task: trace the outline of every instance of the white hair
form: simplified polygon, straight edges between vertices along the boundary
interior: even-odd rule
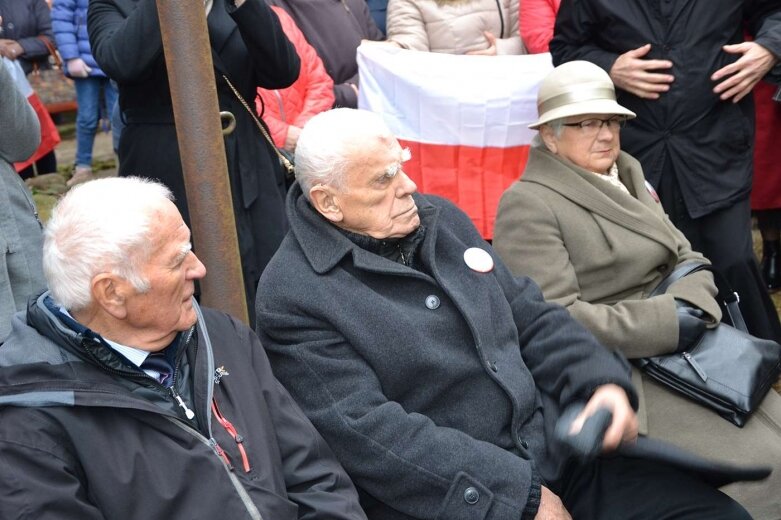
[[[305,196],[309,200],[309,191],[314,185],[322,184],[340,188],[343,176],[351,159],[351,151],[365,143],[367,137],[393,135],[379,114],[364,110],[345,108],[337,108],[316,115],[307,122],[300,134],[296,147],[296,175]]]
[[[128,280],[137,291],[144,292],[149,290],[148,282],[140,274],[141,266],[148,254],[148,233],[155,211],[160,209],[164,200],[173,201],[173,195],[167,187],[152,180],[136,177],[98,179],[74,187],[56,205],[44,230],[43,263],[44,273],[54,300],[69,310],[80,310],[91,304],[91,279],[100,272],[111,272]]]
[[[563,118],[559,118],[550,121],[541,126],[548,126],[552,131],[556,140],[560,139],[564,129],[565,119]],[[547,146],[542,139],[539,131],[532,139],[531,143],[531,147],[536,148],[543,148],[547,149]]]

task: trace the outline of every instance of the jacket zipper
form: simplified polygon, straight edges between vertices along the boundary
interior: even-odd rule
[[[230,421],[227,420],[221,413],[216,403],[216,399],[212,399],[212,410],[217,420],[230,435],[236,443],[242,459],[242,463],[245,473],[250,473],[251,468],[246,451],[243,445],[244,441],[243,436],[240,435]],[[227,461],[227,455],[225,455],[226,459]]]
[[[233,468],[223,450],[214,438],[207,438],[199,432],[186,424],[169,416],[163,416],[178,427],[191,434],[204,444],[210,447],[221,462],[238,495],[239,495],[247,510],[253,520],[263,520],[262,516],[244,487],[233,472]]]

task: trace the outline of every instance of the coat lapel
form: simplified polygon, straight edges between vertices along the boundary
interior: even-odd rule
[[[547,187],[591,212],[659,243],[677,253],[675,238],[651,208],[654,203],[647,191],[643,175],[639,163],[626,154],[622,152],[618,159],[619,171],[623,181],[637,198],[624,193],[617,188],[594,177],[594,174],[563,162],[546,150],[538,149],[530,155],[528,173],[522,176],[521,182],[533,182]]]

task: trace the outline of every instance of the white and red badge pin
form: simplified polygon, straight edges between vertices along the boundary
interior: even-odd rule
[[[660,199],[656,191],[650,183],[646,180],[645,181],[645,186],[647,190],[651,196],[655,201],[655,202],[660,203]]]
[[[469,268],[477,272],[484,273],[490,272],[494,267],[494,262],[490,254],[485,250],[475,247],[466,249],[463,256],[466,264]]]

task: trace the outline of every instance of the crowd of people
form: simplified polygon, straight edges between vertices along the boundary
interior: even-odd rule
[[[770,389],[741,428],[646,375],[637,359],[682,354],[724,319],[712,273],[700,270],[655,293],[681,265],[710,264],[736,289],[749,332],[759,338],[781,342],[781,324],[768,292],[781,288],[781,186],[773,141],[781,115],[773,95],[781,78],[781,0],[520,0],[203,0],[219,109],[233,114],[237,126],[223,137],[250,324],[199,304],[199,281],[221,266],[202,264],[193,237],[177,137],[173,108],[156,0],[0,0],[0,411],[0,517],[48,519],[270,518],[276,520],[742,519],[781,520],[781,395]],[[356,49],[365,41],[412,51],[487,56],[550,52],[553,69],[539,86],[530,157],[500,201],[492,244],[485,241],[464,212],[447,199],[420,192],[403,167],[410,157],[379,114],[358,109],[360,86]],[[36,97],[20,91],[18,77],[50,68],[55,47],[76,92],[76,152],[67,192],[42,224],[23,177],[57,170],[51,117]],[[100,120],[113,120],[119,177],[95,179],[91,151]],[[607,419],[585,454],[572,446],[607,411]],[[758,263],[752,247],[752,208],[762,236],[763,258]],[[279,153],[295,161],[295,180],[286,176]]]

